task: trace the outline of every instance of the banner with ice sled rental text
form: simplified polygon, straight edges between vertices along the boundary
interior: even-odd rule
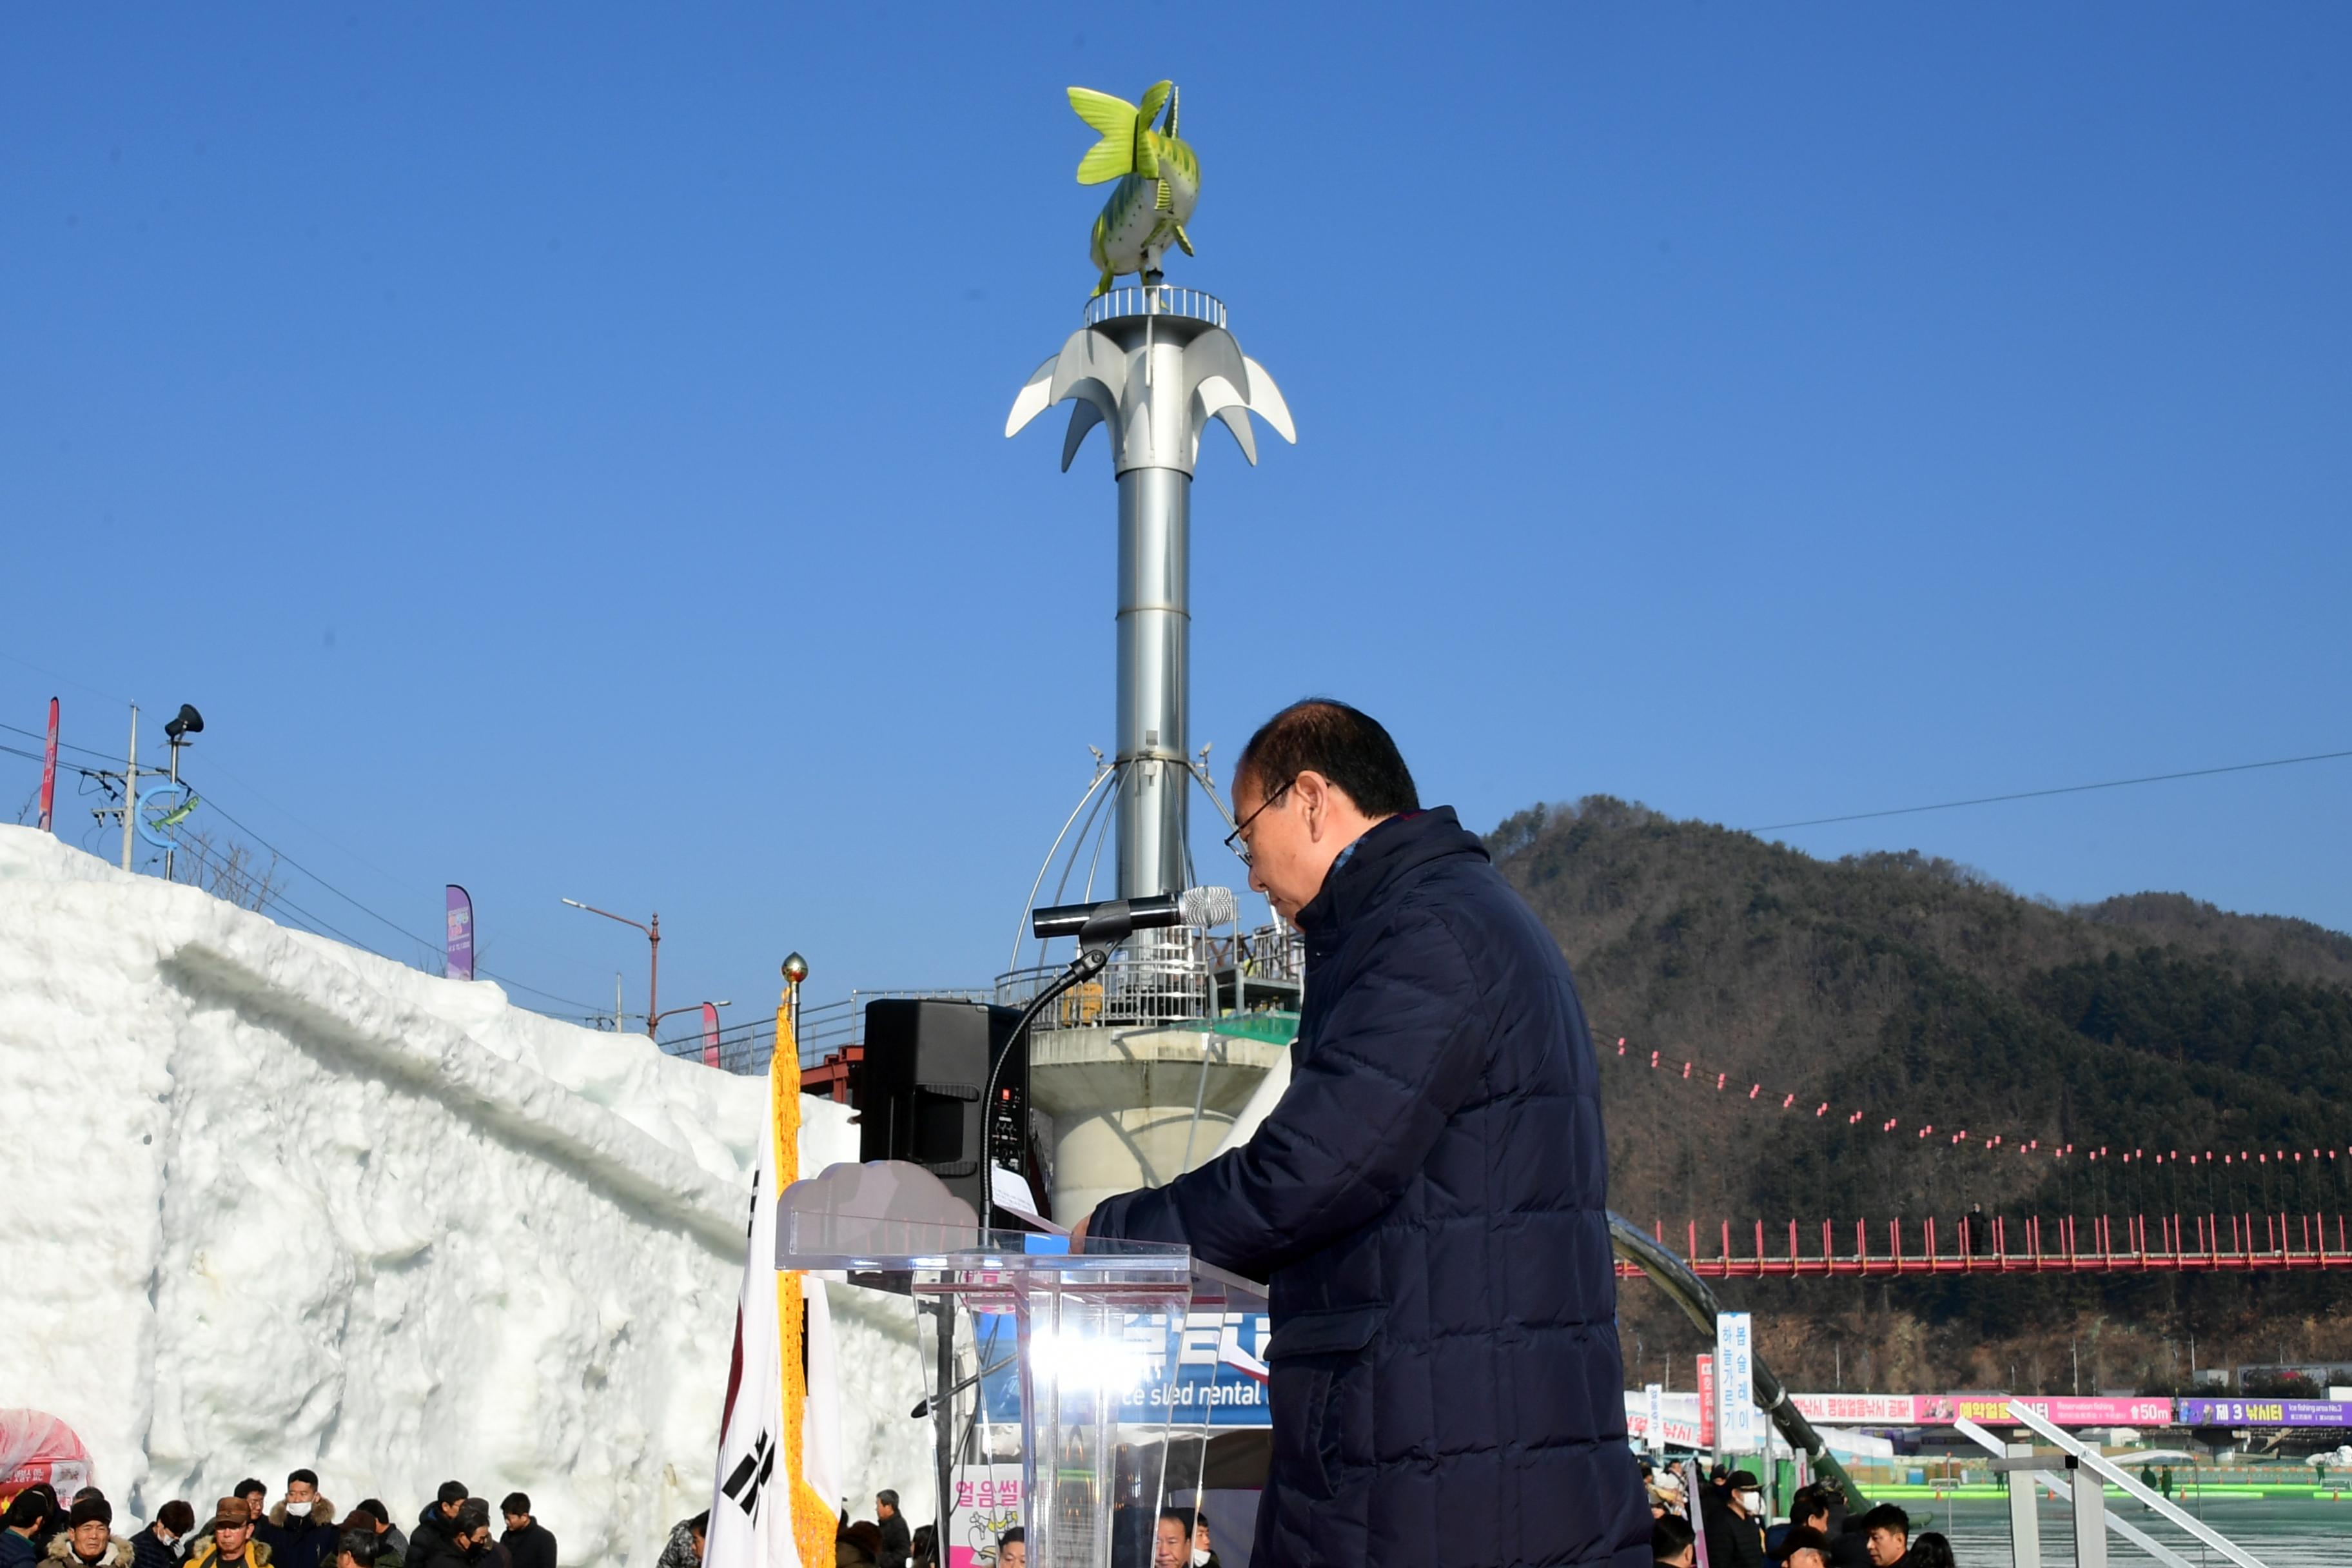
[[[1264,1426],[1271,1424],[1264,1348],[1271,1336],[1270,1319],[1265,1313],[1194,1310],[1183,1313],[1129,1313],[1125,1319],[1115,1386],[1118,1402],[1113,1418],[1124,1424],[1173,1424],[1180,1426]],[[1021,1411],[1017,1371],[1006,1363],[982,1381],[984,1412],[990,1421],[1017,1422]],[[992,1348],[1000,1342],[1009,1349],[1016,1338],[1011,1320],[984,1314],[975,1319],[974,1332],[985,1364],[995,1367],[1006,1353]]]

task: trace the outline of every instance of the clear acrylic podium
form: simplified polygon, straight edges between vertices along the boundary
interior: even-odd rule
[[[994,1535],[1017,1516],[1033,1568],[1150,1568],[1159,1510],[1171,1502],[1195,1506],[1209,1477],[1213,1433],[1265,1420],[1264,1288],[1194,1261],[1185,1247],[1089,1238],[1074,1250],[1066,1238],[1018,1231],[981,1231],[972,1210],[918,1166],[880,1163],[836,1166],[779,1194],[777,1268],[842,1272],[855,1284],[913,1296],[934,1314],[940,1330],[931,1384],[942,1509],[941,1568],[994,1562]],[[1000,1463],[1018,1452],[1018,1506],[958,1521],[952,1472],[959,1465]]]

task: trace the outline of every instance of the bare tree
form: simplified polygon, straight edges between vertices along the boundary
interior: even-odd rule
[[[276,851],[269,851],[266,866],[251,847],[233,838],[215,838],[208,828],[182,832],[179,837],[180,852],[174,861],[173,880],[199,888],[238,907],[261,911],[286,886]]]

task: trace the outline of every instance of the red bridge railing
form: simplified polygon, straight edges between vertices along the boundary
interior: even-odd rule
[[[1809,1226],[1789,1221],[1784,1235],[1759,1221],[1736,1228],[1728,1220],[1708,1230],[1691,1221],[1682,1236],[1670,1237],[1662,1221],[1653,1226],[1661,1244],[1680,1243],[1696,1274],[1710,1279],[1916,1274],[2352,1269],[2352,1230],[2343,1214],[2210,1214],[2187,1215],[1973,1216],[1939,1226],[1938,1220],[1820,1221],[1816,1246]],[[1617,1273],[1630,1279],[1640,1271],[1621,1258]]]

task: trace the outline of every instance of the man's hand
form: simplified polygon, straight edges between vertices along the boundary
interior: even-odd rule
[[[1090,1214],[1078,1221],[1069,1231],[1068,1239],[1071,1249],[1075,1252],[1082,1249],[1091,1215]]]

